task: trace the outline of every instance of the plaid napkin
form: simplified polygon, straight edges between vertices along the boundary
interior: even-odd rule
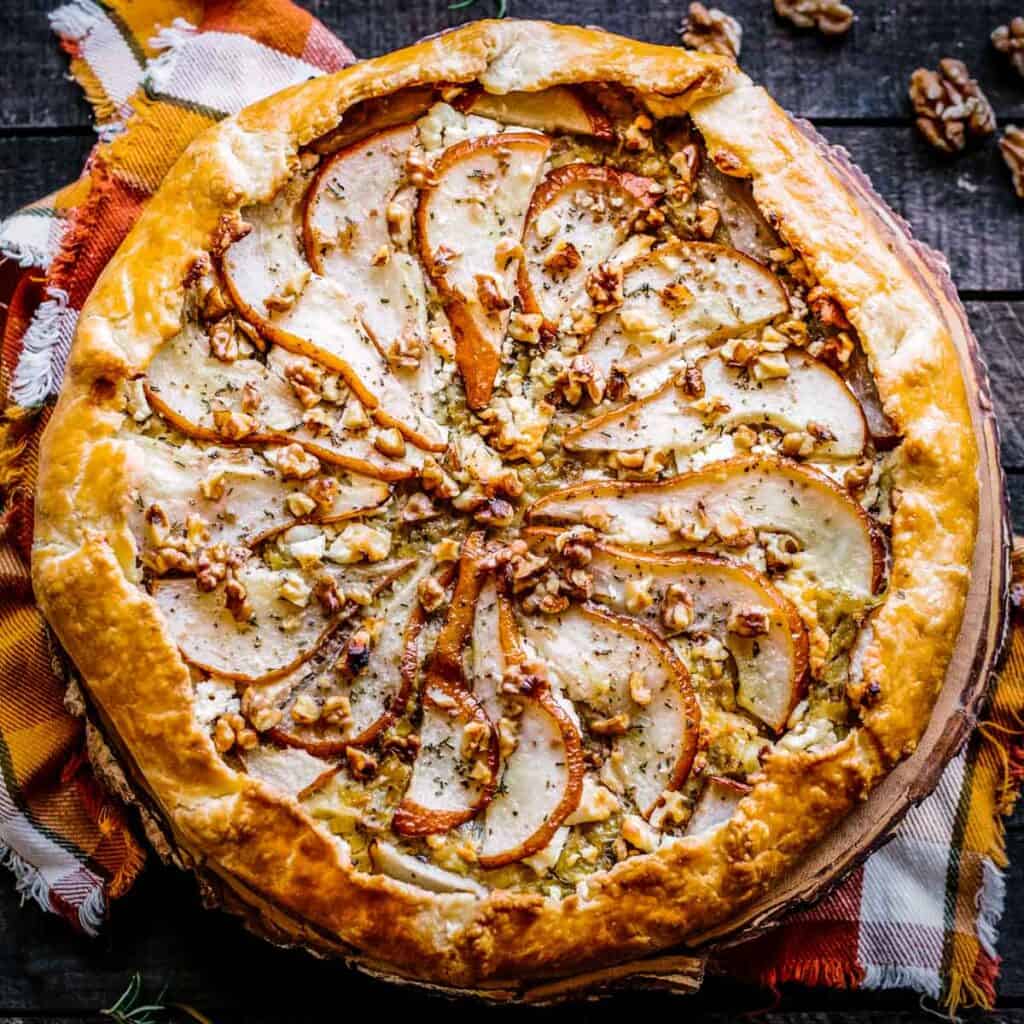
[[[7,408],[0,430],[0,483],[6,498],[0,529],[0,858],[14,871],[19,891],[91,935],[102,924],[111,899],[128,890],[145,859],[122,807],[95,782],[85,757],[82,725],[63,708],[65,674],[33,602],[28,571],[38,440],[63,374],[77,316],[96,278],[180,152],[207,124],[285,86],[344,66],[355,59],[347,48],[306,12],[283,0],[75,0],[50,16],[76,77],[94,108],[99,141],[78,181],[10,216],[0,227],[0,298],[6,302],[0,353],[0,387]],[[710,966],[776,989],[786,981],[835,987],[912,987],[949,1007],[993,1004],[999,960],[995,947],[1003,900],[1005,857],[1002,818],[1011,811],[1024,771],[1024,632],[1018,628],[987,719],[946,771],[936,793],[908,815],[894,839],[813,910],[795,915],[772,933],[725,955]]]

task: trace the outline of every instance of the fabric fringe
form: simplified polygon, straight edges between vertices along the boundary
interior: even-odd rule
[[[911,989],[937,1000],[941,991],[941,981],[939,975],[932,969],[890,964],[869,965],[865,971],[863,985],[864,989]]]
[[[12,491],[22,479],[24,468],[21,463],[21,457],[30,439],[35,417],[35,410],[12,406],[4,412],[3,419],[0,423],[0,497],[7,503]]]
[[[58,8],[48,16],[52,30],[59,36],[63,47],[73,58],[73,75],[95,112],[97,122],[96,131],[101,131],[104,124],[118,120],[122,112],[106,94],[97,76],[77,52],[79,46],[108,16],[100,6],[92,0],[72,0],[67,4]]]
[[[977,929],[979,941],[984,951],[990,958],[998,959],[996,948],[998,937],[998,927],[1005,906],[1006,880],[1004,871],[989,858],[985,858],[982,862],[983,877],[977,907],[978,918]]]
[[[765,985],[776,992],[783,983],[795,982],[810,987],[821,986],[843,989],[851,989],[859,987],[863,981],[864,971],[850,960],[826,957],[809,960],[782,962],[760,977]]]
[[[45,271],[50,263],[51,254],[40,247],[24,241],[18,241],[10,237],[12,217],[0,222],[0,239],[7,239],[0,242],[0,253],[3,257],[16,263],[23,268],[37,267]]]
[[[198,35],[198,28],[186,19],[177,16],[170,26],[163,28],[149,40],[149,46],[159,51],[158,55],[149,60],[143,82],[143,90],[146,95],[160,91],[157,83],[162,79],[166,81],[173,72],[173,67],[180,50]]]
[[[29,326],[22,337],[23,348],[11,386],[11,399],[15,405],[26,407],[38,407],[55,392],[55,379],[53,359],[56,350],[64,340],[70,341],[78,315],[68,304],[68,293],[63,289],[51,287],[46,290],[47,298],[40,303]]]
[[[941,1002],[952,1018],[960,1009],[980,1008],[986,1010],[991,1010],[995,1000],[995,985],[998,974],[998,962],[990,962],[991,966],[980,978],[967,975],[955,968],[951,969],[946,980],[946,995]]]

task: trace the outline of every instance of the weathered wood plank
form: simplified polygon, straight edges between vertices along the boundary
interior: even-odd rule
[[[1007,487],[1009,495],[1013,530],[1018,535],[1024,535],[1024,473],[1010,471],[1007,475]],[[1018,847],[1021,857],[1024,857],[1024,834],[1022,834]],[[1022,960],[1024,960],[1024,924],[1022,924],[1021,941]],[[1022,994],[1024,994],[1024,962],[1022,962]],[[1024,884],[1024,868],[1021,879]]]
[[[958,288],[971,291],[1001,290],[1016,291],[1024,289],[1024,203],[1017,199],[1010,185],[1008,172],[997,150],[986,146],[952,162],[939,157],[910,127],[837,126],[820,129],[831,142],[845,147],[892,207],[910,222],[917,239],[946,254]]]
[[[765,83],[782,104],[802,115],[822,118],[907,117],[906,84],[911,71],[920,64],[934,65],[941,56],[953,55],[966,60],[981,80],[999,114],[1020,117],[1024,108],[1024,89],[993,52],[987,38],[992,28],[1019,11],[1013,0],[907,0],[857,0],[858,21],[845,39],[831,43],[812,33],[799,32],[773,15],[769,0],[721,0],[719,5],[740,19],[745,29],[743,66],[757,80]],[[0,94],[5,95],[0,125],[52,126],[88,123],[88,111],[76,87],[62,79],[66,66],[46,25],[44,12],[58,6],[59,0],[37,0],[13,5],[0,48]],[[305,5],[345,39],[358,55],[374,55],[412,42],[422,36],[475,18],[492,16],[498,0],[480,0],[465,9],[450,11],[446,0],[411,0],[397,5],[393,0],[305,0]],[[661,44],[678,44],[678,25],[686,4],[681,0],[635,0],[627,4],[596,0],[508,0],[511,16],[595,25]]]
[[[45,195],[75,179],[78,175],[95,140],[94,136],[90,133],[86,135],[0,137],[0,218],[21,206]]]

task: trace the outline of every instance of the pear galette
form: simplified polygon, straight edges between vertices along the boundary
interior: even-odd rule
[[[43,445],[34,572],[40,603],[79,671],[94,719],[168,845],[276,938],[363,957],[389,971],[453,985],[568,973],[657,950],[715,925],[764,891],[914,747],[927,722],[959,629],[975,532],[977,455],[951,330],[929,271],[865,195],[730,60],[534,22],[480,23],[285,92],[219,124],[187,150],[107,270],[81,316],[66,385]]]

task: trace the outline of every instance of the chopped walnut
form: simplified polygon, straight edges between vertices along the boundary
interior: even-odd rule
[[[536,403],[521,395],[495,396],[490,406],[479,414],[484,425],[479,428],[481,436],[486,437],[492,446],[503,452],[508,460],[524,459],[534,464],[540,464],[544,458],[539,453],[548,426],[555,410],[551,404],[543,400]]]
[[[354,432],[358,432],[368,429],[371,424],[371,420],[362,403],[353,397],[347,402],[340,421],[343,428]]]
[[[873,463],[869,460],[864,460],[846,471],[843,477],[843,481],[846,488],[855,494],[863,492],[870,480],[873,472]]]
[[[321,469],[321,464],[317,457],[308,452],[297,443],[293,443],[277,449],[272,456],[274,462],[283,478],[308,480],[317,475]]]
[[[650,117],[645,114],[639,114],[631,123],[626,130],[623,137],[623,144],[626,149],[637,152],[647,150],[651,145],[651,139],[650,134],[653,127],[653,122]]]
[[[807,302],[813,314],[822,324],[844,330],[851,326],[838,302],[827,294],[821,286],[816,286],[807,295]]]
[[[845,331],[840,331],[826,339],[819,339],[807,345],[807,351],[812,357],[823,360],[838,369],[846,366],[854,350],[854,343],[849,333]]]
[[[253,381],[247,381],[242,389],[241,400],[242,411],[247,414],[253,414],[258,411],[262,403],[262,395],[257,384]]]
[[[386,221],[392,240],[399,245],[407,245],[412,238],[412,211],[411,207],[403,203],[392,201],[387,204],[385,212]]]
[[[438,499],[450,499],[455,497],[459,494],[460,488],[456,482],[432,456],[425,456],[421,473],[421,482],[424,489]]]
[[[585,394],[595,405],[603,400],[605,392],[605,383],[603,375],[588,355],[576,355],[570,364],[555,380],[555,388],[567,404],[577,406]]]
[[[687,630],[694,622],[694,603],[693,598],[683,585],[679,583],[672,583],[667,588],[663,597],[660,612],[661,622],[668,633],[677,633]]]
[[[213,739],[214,745],[218,752],[225,753],[230,751],[236,746],[244,750],[253,749],[259,742],[257,733],[248,727],[242,715],[235,713],[219,716],[214,726]]]
[[[352,721],[351,706],[348,697],[343,694],[336,694],[327,697],[323,704],[321,718],[327,724],[344,729],[351,725]]]
[[[291,718],[299,724],[306,725],[314,724],[319,720],[321,713],[321,707],[314,697],[306,692],[296,698],[291,710]]]
[[[782,439],[780,449],[783,454],[791,458],[805,458],[811,455],[814,449],[814,441],[810,435],[802,431],[793,431],[785,434]]]
[[[674,384],[686,396],[692,398],[702,398],[705,394],[705,385],[702,371],[698,365],[690,364],[677,374],[674,380]]]
[[[765,556],[766,567],[770,573],[781,573],[792,567],[795,562],[795,557],[799,552],[799,545],[793,537],[787,534],[765,533],[759,537]]]
[[[297,360],[288,364],[285,370],[285,377],[291,386],[300,403],[307,409],[314,407],[321,401],[324,375],[323,370],[310,360]]]
[[[220,256],[235,242],[247,236],[252,231],[252,225],[243,221],[237,212],[236,212],[231,214],[222,214],[220,218],[212,239],[210,250],[214,256]]]
[[[540,573],[547,569],[549,562],[547,558],[527,551],[515,554],[509,559],[508,565],[514,593],[518,594],[527,589],[535,583]]]
[[[692,50],[736,58],[740,55],[742,39],[742,27],[736,19],[716,8],[708,8],[702,3],[694,2],[689,4],[689,12],[680,29],[683,45]]]
[[[749,606],[737,605],[731,609],[727,624],[728,632],[744,637],[750,638],[767,634],[770,628],[770,614],[767,608],[756,606]]]
[[[639,815],[628,814],[623,817],[621,832],[622,839],[631,846],[645,853],[650,853],[658,848],[660,841],[659,832]]]
[[[312,497],[302,492],[291,492],[287,497],[285,502],[289,512],[294,518],[302,518],[307,516],[316,510],[316,503]]]
[[[676,281],[667,285],[659,291],[659,296],[662,302],[666,307],[674,312],[678,312],[687,309],[694,302],[694,294],[680,281]]]
[[[732,436],[733,443],[736,449],[741,450],[749,450],[757,443],[758,437],[757,433],[749,425],[742,424],[733,431]]]
[[[845,34],[854,22],[854,11],[839,0],[774,0],[774,7],[777,14],[801,29],[815,28],[825,36],[837,36]]]
[[[593,555],[592,547],[598,538],[591,527],[583,525],[577,525],[559,533],[555,540],[555,546],[557,553],[571,565],[578,567],[586,566],[591,562]]]
[[[642,707],[648,706],[651,703],[653,696],[651,689],[642,673],[633,671],[630,675],[628,681],[628,687],[631,699],[638,705]]]
[[[328,574],[324,574],[316,580],[312,589],[313,595],[326,615],[336,615],[344,605],[344,597],[335,579]]]
[[[697,234],[701,239],[709,240],[713,237],[721,219],[721,215],[718,206],[711,202],[703,202],[697,206],[695,228]]]
[[[968,136],[979,137],[988,135],[995,131],[996,123],[992,108],[977,82],[971,78],[965,63],[952,58],[945,58],[940,61],[937,72],[922,68],[915,70],[911,78],[909,94],[915,110],[917,127],[932,146],[951,155],[965,148]]]
[[[235,412],[225,409],[215,409],[212,414],[215,428],[218,434],[226,440],[235,441],[241,441],[256,431],[258,424],[256,419],[251,414]]]
[[[562,585],[558,576],[553,572],[549,572],[523,600],[523,608],[528,614],[539,611],[545,614],[559,614],[569,608],[569,600],[562,592]]]
[[[378,769],[378,763],[375,757],[355,747],[349,746],[346,750],[346,757],[350,771],[356,779],[363,781],[373,778],[376,774]]]
[[[650,591],[654,581],[652,576],[644,576],[639,578],[627,580],[624,589],[625,606],[631,614],[636,614],[645,610],[653,604],[654,598]]]
[[[247,591],[242,583],[236,577],[230,576],[225,581],[224,589],[225,605],[237,621],[249,621],[253,615],[253,609],[248,599]]]
[[[563,275],[576,268],[580,265],[582,258],[577,248],[570,242],[561,239],[552,248],[543,261],[543,265],[548,272],[554,275]]]
[[[600,736],[621,736],[628,732],[631,725],[629,713],[623,712],[609,718],[590,721],[589,726],[591,732]]]
[[[389,362],[395,367],[407,369],[414,369],[419,366],[424,354],[424,346],[422,340],[415,333],[405,332],[393,341],[387,353]]]
[[[511,302],[504,292],[501,282],[493,274],[476,274],[475,278],[477,298],[482,308],[489,313],[496,313],[510,308]]]
[[[402,509],[401,516],[402,521],[406,523],[422,522],[437,517],[441,511],[435,506],[430,496],[423,492],[415,492],[408,499]]]
[[[500,528],[509,526],[515,521],[515,509],[507,500],[500,498],[489,498],[473,512],[474,521],[482,525]]]
[[[209,331],[209,340],[210,354],[215,358],[224,363],[231,363],[239,359],[240,353],[234,318],[229,316],[225,316],[212,325]]]
[[[623,268],[610,263],[601,263],[587,276],[585,287],[587,294],[591,300],[594,311],[598,313],[606,313],[620,306],[623,301]]]
[[[525,344],[536,344],[540,341],[541,331],[543,324],[543,315],[538,313],[528,314],[515,311],[510,316],[507,334],[515,340]]]
[[[343,564],[351,564],[365,557],[368,561],[377,562],[387,557],[391,549],[392,538],[390,532],[361,523],[355,523],[347,525],[326,551],[326,555],[330,560]]]
[[[406,171],[410,184],[416,188],[424,188],[432,186],[437,183],[429,163],[423,150],[417,147],[411,147],[406,160]]]
[[[434,576],[427,575],[417,586],[418,601],[425,612],[431,613],[442,607],[446,602],[446,590]]]
[[[518,746],[518,724],[514,719],[502,716],[498,721],[497,728],[499,743],[499,754],[504,759],[508,759]]]
[[[662,344],[668,341],[671,329],[669,325],[643,310],[626,309],[621,312],[619,319],[623,330],[632,335],[641,343]]]
[[[406,450],[406,441],[398,429],[393,427],[377,431],[373,439],[373,445],[379,452],[389,458],[398,459],[404,457]]]
[[[1010,125],[998,143],[1004,160],[1011,172],[1014,188],[1018,197],[1024,199],[1024,129]]]
[[[278,596],[283,599],[299,607],[307,607],[313,590],[298,573],[288,572],[283,574],[281,581],[278,587]]]
[[[1016,16],[1008,24],[997,27],[991,34],[991,40],[996,49],[1007,56],[1018,74],[1024,77],[1024,17]]]
[[[386,266],[390,261],[392,250],[390,244],[386,243],[379,247],[371,257],[370,262],[371,266]]]
[[[713,527],[714,532],[722,543],[727,547],[738,548],[748,547],[755,542],[756,536],[753,530],[746,522],[742,515],[733,509],[728,509],[715,520]]]
[[[785,378],[790,374],[790,366],[784,353],[761,352],[755,359],[752,366],[752,374],[755,380],[760,381]]]

